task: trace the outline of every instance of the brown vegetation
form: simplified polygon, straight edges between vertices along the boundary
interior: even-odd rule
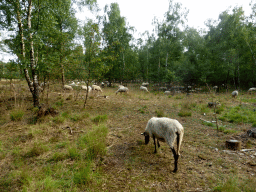
[[[233,123],[226,121],[218,121],[220,127],[224,127],[218,133],[213,124],[202,123],[200,117],[210,121],[215,120],[213,109],[207,107],[208,102],[217,101],[222,105],[216,107],[218,117],[231,107],[243,105],[243,99],[253,99],[252,95],[240,94],[236,100],[231,98],[230,93],[217,95],[201,94],[167,96],[159,92],[144,93],[139,90],[139,85],[128,85],[130,91],[129,94],[115,95],[116,88],[104,88],[104,94],[109,97],[90,97],[84,109],[83,104],[84,95],[79,95],[75,101],[71,96],[70,100],[65,99],[76,92],[59,94],[61,84],[50,86],[48,99],[41,94],[41,101],[48,104],[39,110],[34,108],[29,91],[21,93],[17,92],[16,103],[12,97],[12,91],[5,89],[0,91],[0,191],[19,191],[23,189],[29,191],[83,191],[87,190],[94,191],[212,191],[222,191],[226,189],[230,191],[255,191],[256,179],[256,171],[255,167],[256,157],[256,143],[255,138],[245,136],[247,131],[252,125],[248,123]],[[153,153],[153,140],[146,146],[140,133],[144,131],[147,121],[154,116],[166,116],[177,120],[184,126],[184,135],[179,163],[179,169],[178,173],[172,173],[173,167],[173,156],[167,144],[163,142],[157,154]],[[241,149],[251,149],[247,151],[230,151],[225,148],[225,141],[231,139],[241,140]],[[96,137],[102,133],[100,127],[103,123],[108,129],[106,140],[106,154],[103,146],[96,146],[105,143],[102,139],[90,141],[89,134]],[[185,111],[191,115],[177,115]],[[254,106],[252,101],[246,105]],[[222,106],[226,107],[220,111]],[[10,119],[12,115],[15,120]],[[96,132],[92,132],[95,128]]]

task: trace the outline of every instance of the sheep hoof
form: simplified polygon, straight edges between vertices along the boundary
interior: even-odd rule
[[[155,153],[157,153],[156,149],[154,152]]]
[[[173,172],[176,173],[177,171],[177,169],[174,169]]]

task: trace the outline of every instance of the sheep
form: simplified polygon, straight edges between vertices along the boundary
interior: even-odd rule
[[[125,87],[122,85],[118,85],[119,88]]]
[[[171,91],[165,91],[164,94],[166,95],[170,95],[171,93]]]
[[[140,90],[144,91],[149,92],[147,88],[148,87],[142,86],[140,86]]]
[[[72,83],[68,85],[73,87],[78,86],[77,84],[72,81]]]
[[[117,96],[117,94],[118,92],[123,93],[123,92],[128,93],[129,89],[126,87],[123,86],[121,87],[115,92]]]
[[[159,87],[159,91],[166,91],[167,89],[167,87]]]
[[[73,90],[72,86],[68,85],[64,85],[64,90]]]
[[[98,94],[96,93],[100,92],[102,93],[103,92],[101,88],[100,87],[96,85],[92,85],[92,91],[95,92],[93,91],[97,92],[94,94]]]
[[[238,91],[236,90],[231,93],[232,94],[232,98],[233,96],[234,98],[238,96]]]
[[[149,142],[150,137],[152,137],[154,141],[155,149],[154,153],[156,153],[157,152],[155,138],[157,139],[157,144],[159,148],[160,146],[159,141],[166,142],[170,147],[173,153],[175,162],[174,163],[175,169],[174,167],[174,172],[177,172],[178,168],[178,161],[180,154],[180,149],[183,138],[184,133],[184,129],[182,125],[176,120],[165,117],[157,118],[159,117],[152,117],[148,122],[144,133],[140,134],[145,136],[145,144],[148,144]],[[174,146],[175,139],[177,142],[177,151],[175,151]]]
[[[256,88],[253,87],[249,89],[248,92],[250,94],[252,93],[250,92],[256,91]]]
[[[148,82],[144,82],[143,81],[142,86],[146,87],[150,84]]]
[[[87,90],[87,86],[81,86],[82,91],[83,90]],[[88,92],[91,92],[92,89],[89,85],[88,88]]]
[[[92,90],[99,91],[99,92],[103,92],[101,88],[100,87],[96,85],[92,85]]]

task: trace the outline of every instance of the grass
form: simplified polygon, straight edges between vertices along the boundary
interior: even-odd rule
[[[239,106],[231,107],[230,107],[228,111],[223,114],[222,119],[232,123],[250,123],[255,124],[256,122],[256,112],[249,106],[244,105],[246,106],[237,105]]]
[[[108,115],[99,115],[97,116],[92,118],[92,121],[96,123],[100,123],[106,121],[108,117],[106,116]]]
[[[181,110],[178,114],[178,116],[183,117],[187,117],[192,116],[192,113],[186,110]]]
[[[109,98],[93,97],[89,98],[85,108],[83,108],[83,100],[78,97],[65,100],[71,93],[65,93],[58,99],[59,85],[52,84],[49,96],[49,106],[55,106],[59,113],[55,116],[50,114],[37,120],[33,124],[29,124],[28,118],[36,116],[37,111],[33,106],[30,93],[26,95],[27,100],[19,100],[19,93],[17,93],[17,102],[24,107],[12,107],[8,109],[4,106],[14,106],[14,101],[9,99],[7,91],[4,98],[0,103],[0,161],[0,191],[168,191],[255,191],[255,160],[251,157],[255,152],[251,151],[245,152],[241,155],[235,153],[231,155],[225,152],[225,141],[234,138],[241,139],[243,148],[256,150],[256,141],[252,138],[245,138],[241,136],[255,124],[253,106],[255,99],[249,95],[240,95],[239,100],[232,99],[229,94],[214,95],[213,99],[222,103],[216,109],[220,132],[216,133],[216,123],[206,124],[200,118],[210,121],[214,120],[214,108],[208,108],[209,95],[203,94],[193,94],[188,97],[184,94],[175,95],[167,98],[164,94],[151,92],[146,94],[141,93],[136,86],[128,84],[130,95],[115,95],[116,88],[104,88],[103,93]],[[181,148],[181,154],[178,165],[179,169],[177,173],[172,173],[174,160],[168,144],[160,142],[161,146],[156,154],[153,153],[154,149],[153,138],[146,146],[143,138],[140,134],[144,131],[148,120],[154,116],[167,116],[178,120],[184,127],[185,133]],[[14,112],[24,113],[18,121]],[[12,113],[15,120],[10,119]],[[40,102],[45,103],[43,97]],[[68,125],[71,129],[65,129]]]
[[[20,109],[19,109],[12,111],[10,114],[10,119],[13,121],[21,121],[24,115],[24,111]]]

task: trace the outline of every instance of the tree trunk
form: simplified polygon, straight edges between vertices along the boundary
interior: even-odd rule
[[[65,81],[65,76],[64,65],[61,63],[62,77],[62,85],[64,89]]]
[[[32,93],[33,97],[34,107],[39,107],[39,88],[38,79],[36,71],[36,66],[34,53],[33,38],[31,30],[31,14],[32,4],[32,0],[29,0],[28,9],[28,15],[27,19],[28,23],[29,38],[30,46],[30,65],[32,74],[33,82],[33,87],[34,89]]]

